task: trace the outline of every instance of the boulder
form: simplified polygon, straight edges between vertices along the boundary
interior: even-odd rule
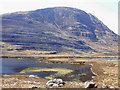
[[[64,85],[65,84],[60,83],[62,84],[57,85],[60,87]]]
[[[94,82],[90,81],[86,81],[85,84],[85,86],[83,87],[88,88],[96,88],[97,87]]]
[[[30,81],[24,81],[24,83],[32,84],[34,82]]]
[[[92,78],[96,78],[96,76],[92,76]]]
[[[29,75],[29,77],[35,77],[35,75]]]
[[[110,86],[111,90],[112,88],[115,89],[113,86]]]
[[[55,83],[51,86],[54,87],[58,87],[59,85]]]
[[[4,75],[2,76],[4,77],[9,77],[11,76],[6,74]]]
[[[109,88],[107,84],[103,84],[102,88],[107,88],[105,89]]]
[[[37,85],[33,85],[28,88],[38,88],[38,86]]]
[[[61,79],[56,79],[55,83],[56,82],[58,84],[62,83],[64,81]]]
[[[62,79],[52,79],[54,80],[49,80],[46,84],[47,86],[51,88],[56,87],[60,87],[64,85],[65,84]]]
[[[50,87],[52,87],[54,83],[47,83],[46,85]]]
[[[17,85],[17,83],[16,83],[12,83],[14,84],[9,84],[13,86]]]
[[[117,90],[115,87],[111,86],[108,88],[111,90]]]

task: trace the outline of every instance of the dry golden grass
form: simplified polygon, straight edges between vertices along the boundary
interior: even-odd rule
[[[9,54],[5,55],[3,54],[1,55],[0,56],[1,57],[9,57],[13,58],[11,57],[16,58],[66,58],[73,57],[74,59],[74,57],[78,58],[83,57],[94,57],[98,58],[111,57],[111,58],[114,57],[118,58],[118,56],[102,56],[88,55],[76,55],[64,54],[60,55],[62,54],[48,54],[34,55],[13,55]]]

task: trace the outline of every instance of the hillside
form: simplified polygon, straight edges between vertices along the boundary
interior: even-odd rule
[[[95,53],[105,55],[117,55],[117,35],[112,31],[101,21],[96,17],[89,13],[86,13],[85,11],[73,8],[65,7],[55,7],[53,8],[39,9],[34,11],[18,12],[7,14],[2,15],[2,27],[3,25],[2,34],[2,42],[12,45],[12,47],[10,48],[6,47],[8,51],[18,51],[31,50],[44,51],[52,54],[61,53],[66,53],[85,54],[91,54]],[[20,47],[18,48],[14,48],[14,46]],[[5,48],[5,46],[2,47]]]

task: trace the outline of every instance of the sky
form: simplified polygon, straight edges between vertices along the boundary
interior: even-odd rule
[[[106,25],[109,27],[107,28],[109,28],[116,33],[118,33],[118,1],[120,0],[0,0],[0,14],[10,13],[20,11],[29,11],[33,10],[46,8],[51,7],[62,7],[62,6],[66,7],[70,7],[77,8],[83,10],[88,13],[92,13],[90,14],[94,15]]]

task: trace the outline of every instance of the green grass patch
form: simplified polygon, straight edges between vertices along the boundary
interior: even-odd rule
[[[55,77],[62,76],[67,74],[73,72],[73,70],[64,68],[45,68],[33,67],[29,67],[31,68],[27,68],[18,73],[34,72],[41,72],[45,71],[50,72],[48,71],[58,72],[53,75],[47,76],[44,78],[51,79]]]

